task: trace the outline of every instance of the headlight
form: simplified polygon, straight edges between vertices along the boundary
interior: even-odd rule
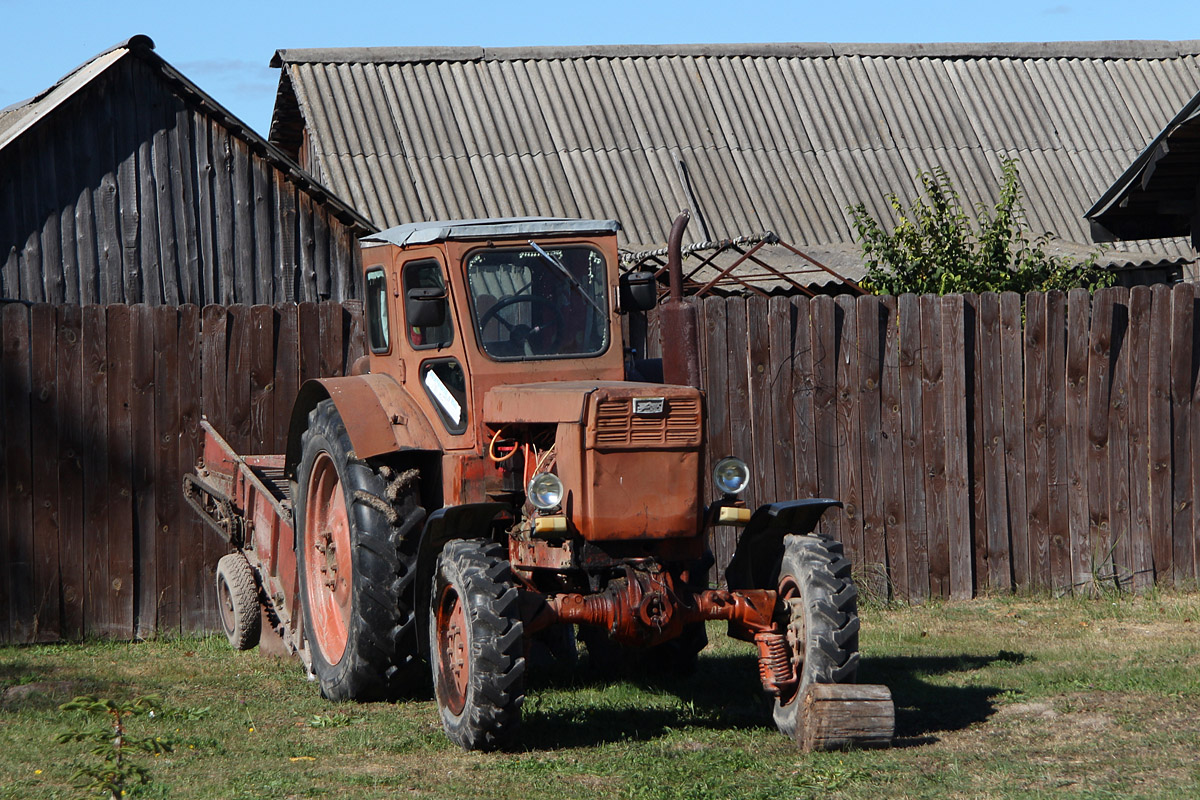
[[[527,496],[530,502],[539,510],[546,511],[559,507],[563,501],[564,489],[561,480],[555,475],[551,473],[539,473],[532,478],[527,487]]]
[[[725,495],[735,495],[743,492],[749,483],[750,473],[747,464],[739,458],[733,457],[726,457],[717,462],[713,471],[713,479],[715,487]]]

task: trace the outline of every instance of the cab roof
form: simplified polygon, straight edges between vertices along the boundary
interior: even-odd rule
[[[504,239],[565,235],[578,235],[614,234],[621,228],[617,220],[596,220],[550,217],[514,217],[502,218],[417,222],[400,225],[363,238],[363,243],[384,243],[400,246],[427,244],[451,240]]]

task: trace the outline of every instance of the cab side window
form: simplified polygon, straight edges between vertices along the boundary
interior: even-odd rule
[[[403,291],[406,297],[411,289],[439,289],[445,295],[445,283],[439,262],[433,259],[408,263],[403,267],[402,278]],[[449,345],[453,339],[453,328],[448,312],[443,322],[435,326],[407,326],[409,342],[416,349],[440,348]]]
[[[378,354],[386,353],[390,348],[390,337],[387,300],[387,286],[383,269],[377,268],[368,270],[366,277],[366,309],[368,341],[371,352]]]

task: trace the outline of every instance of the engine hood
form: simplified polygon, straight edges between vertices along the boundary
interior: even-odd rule
[[[490,390],[484,398],[483,409],[484,422],[493,425],[509,424],[570,423],[581,424],[585,422],[589,405],[594,403],[594,407],[613,401],[629,401],[632,411],[634,400],[647,400],[646,408],[653,412],[653,400],[661,399],[668,405],[673,401],[686,401],[698,403],[701,393],[696,389],[684,386],[618,381],[563,381],[498,386]]]

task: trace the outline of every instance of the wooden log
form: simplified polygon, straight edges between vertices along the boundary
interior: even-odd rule
[[[881,685],[831,684],[811,684],[801,700],[803,704],[801,724],[797,726],[796,741],[804,751],[825,751],[854,748],[886,747],[890,745],[895,730],[895,708],[890,689]]]

